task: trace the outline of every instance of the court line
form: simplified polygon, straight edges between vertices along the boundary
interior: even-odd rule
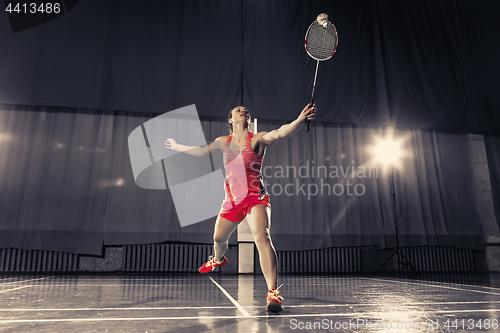
[[[385,279],[373,278],[362,277],[363,279],[367,279],[379,281],[383,281],[395,283],[400,283],[413,284],[421,286],[426,286],[431,287],[448,289],[464,291],[468,291],[473,292],[482,293],[500,296],[500,293],[495,293],[486,291],[471,289],[466,289],[454,287],[445,286],[439,285],[435,285],[423,283],[410,282],[406,281],[398,281]],[[477,286],[480,287],[481,289],[481,286]]]
[[[14,290],[28,288],[33,286],[29,285],[28,286],[24,286],[11,289],[5,290],[0,291],[0,293],[3,292],[13,291]]]
[[[38,287],[48,287],[52,288],[57,287],[66,287],[70,288],[81,287],[100,287],[98,288],[105,287],[143,287],[156,288],[167,287],[180,286],[175,284],[142,284],[113,284],[109,285],[105,284],[81,284],[77,283],[71,284],[60,284],[56,282],[53,282],[49,285],[38,285]],[[196,285],[196,287],[204,287],[211,286],[211,284],[206,284],[202,285]]]
[[[20,283],[32,281],[42,280],[52,278],[50,277],[43,277],[45,278],[41,278],[26,280],[11,282],[4,283],[0,283],[0,286],[5,285],[17,283]]]
[[[0,312],[26,312],[33,311],[31,312],[70,311],[128,311],[149,310],[147,311],[156,310],[188,310],[221,309],[233,309],[235,306],[200,306],[196,307],[192,306],[188,306],[184,307],[136,307],[126,308],[122,307],[108,308],[56,308],[52,309],[48,308],[46,309],[40,308],[18,309],[0,309]],[[426,305],[446,305],[469,304],[488,304],[493,305],[500,304],[500,301],[473,301],[469,302],[461,301],[455,301],[451,302],[414,302],[410,304],[400,304],[399,306],[404,307]],[[298,305],[287,305],[286,308],[308,308],[321,307],[325,308],[330,307],[353,307],[376,306],[382,305],[384,303],[374,303],[352,304],[347,303],[345,304],[320,304]],[[246,306],[246,308],[261,308],[261,305],[252,305],[250,306]]]
[[[466,286],[484,288],[491,289],[493,290],[500,291],[500,288],[498,287],[493,287],[485,285],[473,284],[462,283],[454,282],[433,281],[416,280],[417,281],[430,283],[443,284],[441,285],[447,284],[461,286]],[[404,282],[408,282],[406,281],[401,281]],[[364,277],[362,278],[366,278],[368,277]],[[413,282],[416,283],[418,282]]]
[[[194,320],[207,319],[211,320],[218,319],[237,319],[270,318],[286,318],[309,317],[356,317],[356,318],[369,316],[377,318],[386,313],[382,312],[357,312],[355,313],[331,313],[301,314],[295,314],[285,315],[281,314],[274,316],[265,315],[245,316],[215,316],[169,317],[154,317],[142,318],[138,317],[128,318],[76,318],[54,319],[42,319],[0,320],[0,324],[9,323],[24,323],[47,322],[67,322],[112,321],[136,321],[171,320]],[[416,315],[422,313],[422,314],[435,313],[456,313],[489,312],[500,312],[500,309],[485,309],[483,310],[444,310],[430,311],[426,310],[422,311],[413,311],[412,314]]]
[[[0,312],[28,312],[30,311],[35,312],[39,312],[48,311],[46,312],[55,311],[126,311],[149,310],[147,311],[156,310],[190,310],[221,309],[234,309],[234,306],[202,306],[196,307],[189,306],[185,307],[149,307],[123,308],[70,308],[48,309],[33,308],[27,309],[0,309]]]
[[[159,282],[173,280],[167,277],[155,279],[145,278],[129,278],[125,277],[121,278],[111,278],[107,279],[99,278],[94,279],[88,276],[79,276],[73,279],[77,279],[80,281],[86,281],[84,280],[93,281],[121,281],[125,282],[132,281],[146,281]],[[332,281],[353,280],[358,279],[358,277],[338,277],[334,278],[328,277],[320,278],[322,279],[312,277],[311,279],[323,281],[321,280],[334,280]],[[304,285],[308,285],[308,283],[297,282],[293,282],[291,285],[296,285],[300,286]],[[235,281],[234,279],[230,278],[218,278],[219,281]],[[74,277],[63,277],[62,280],[70,280]],[[178,284],[184,284],[182,279],[176,279],[180,281]],[[251,277],[243,277],[249,280],[254,279]],[[191,278],[193,273],[186,273]],[[325,285],[322,283],[314,283],[320,285]],[[204,281],[199,279],[193,281]],[[336,283],[331,285],[337,285]],[[287,277],[288,279],[291,277]]]
[[[398,304],[398,306],[405,307],[409,306],[422,305],[447,305],[470,304],[500,304],[500,301],[472,301],[468,302],[464,301],[452,301],[450,302],[415,302],[402,304]],[[386,305],[383,303],[373,303],[353,304],[348,303],[344,304],[329,304],[307,305],[289,305],[285,306],[288,308],[292,307],[297,308],[323,307],[341,307],[348,306],[352,307],[357,306],[355,307],[370,306],[375,306]],[[253,307],[258,307],[257,305]]]
[[[228,298],[238,309],[245,317],[250,317],[250,314],[233,298],[232,298],[230,294],[226,291],[211,277],[209,277],[209,278]]]

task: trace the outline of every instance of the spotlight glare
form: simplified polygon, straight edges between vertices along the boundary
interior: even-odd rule
[[[385,139],[380,141],[374,148],[374,153],[377,161],[385,164],[389,164],[396,163],[402,155],[402,153],[399,142],[396,142],[389,139]]]
[[[384,137],[379,137],[375,139],[375,144],[369,148],[373,156],[372,162],[380,164],[384,166],[389,166],[391,165],[397,168],[401,167],[400,166],[400,159],[406,155],[405,151],[401,147],[405,139],[401,138],[402,139],[395,140],[393,136],[393,130],[390,130],[388,134]]]

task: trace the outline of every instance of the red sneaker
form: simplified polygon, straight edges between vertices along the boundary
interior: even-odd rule
[[[281,300],[284,298],[279,294],[279,291],[277,290],[281,287],[281,285],[278,289],[271,289],[267,294],[266,299],[267,303],[266,308],[266,310],[270,311],[279,312],[283,310],[283,305]]]
[[[209,257],[209,261],[207,262],[199,268],[199,272],[202,273],[209,273],[213,271],[216,267],[222,267],[226,265],[227,263],[227,258],[225,257],[224,256],[220,262],[216,262],[215,260],[216,259],[211,256]]]

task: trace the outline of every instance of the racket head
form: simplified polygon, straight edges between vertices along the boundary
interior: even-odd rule
[[[309,27],[305,36],[305,49],[311,58],[320,61],[328,60],[335,54],[338,44],[338,36],[336,28],[330,21],[326,21],[325,26],[319,23],[316,19]]]

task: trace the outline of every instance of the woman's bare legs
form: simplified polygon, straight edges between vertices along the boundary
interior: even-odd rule
[[[227,250],[228,244],[228,240],[231,235],[237,227],[240,222],[233,222],[219,216],[218,216],[215,224],[214,233],[214,259],[219,262],[224,256],[225,251]]]
[[[247,220],[254,238],[254,241],[258,250],[261,267],[269,290],[277,288],[277,255],[271,240],[270,231],[270,219],[271,213],[270,208],[265,205],[260,204],[253,207],[247,215]]]

